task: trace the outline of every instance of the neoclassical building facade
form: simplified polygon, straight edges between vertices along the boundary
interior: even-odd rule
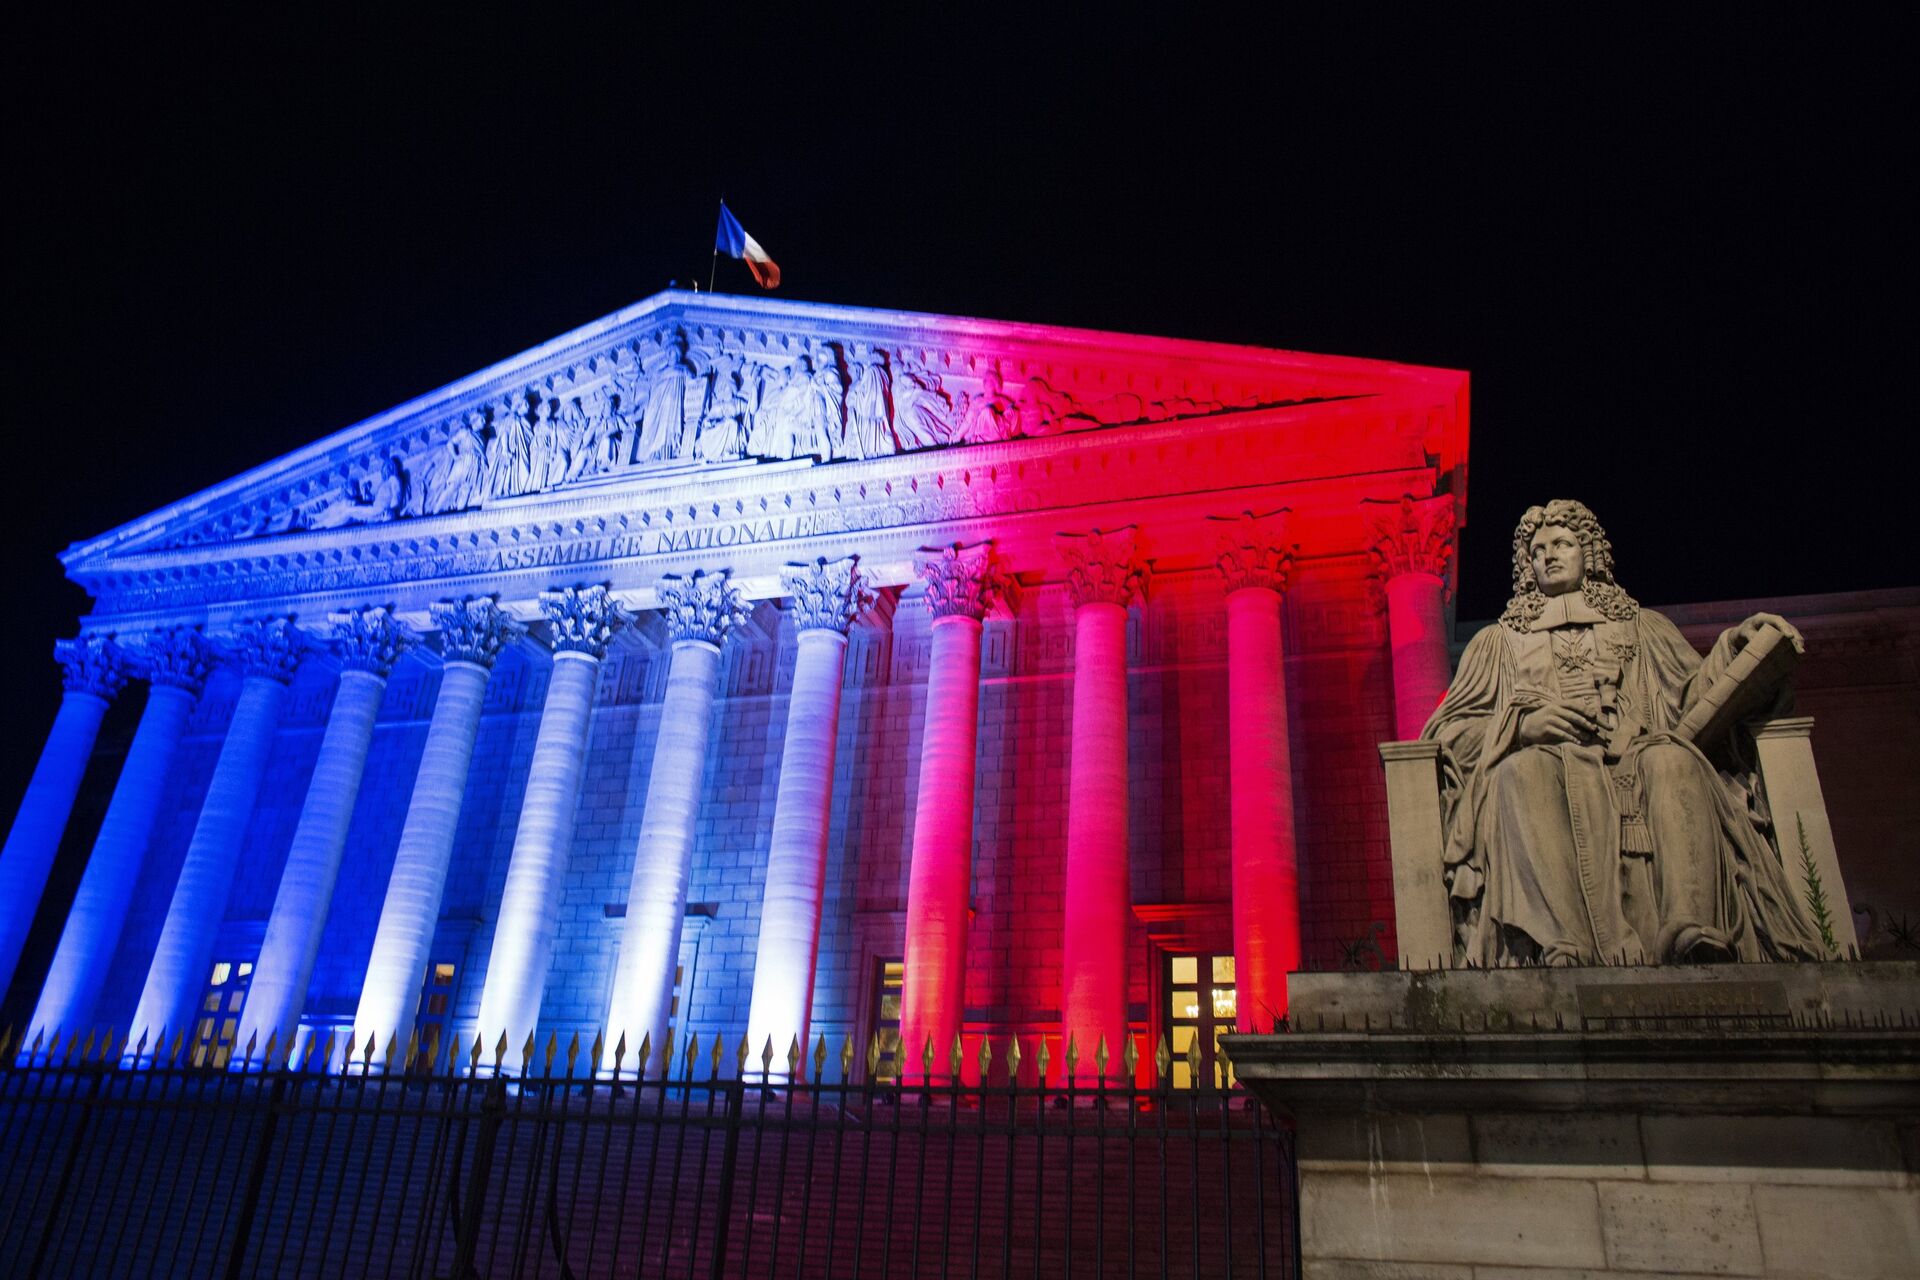
[[[1044,1037],[1088,1074],[1129,1035],[1199,1043],[1282,1015],[1288,974],[1307,957],[1393,953],[1390,860],[1377,743],[1415,735],[1447,684],[1452,552],[1467,510],[1468,377],[1456,371],[1211,344],[734,297],[665,293],[70,549],[64,563],[95,604],[58,651],[67,691],[0,861],[0,989],[12,978],[83,780],[107,796],[34,1004],[27,1038],[98,1025],[153,1048],[179,1035],[207,1062],[326,1036],[378,1069],[392,1044],[595,1037],[629,1072],[677,1040],[879,1046],[882,1071],[945,1077],[954,1037]],[[102,758],[94,742],[112,701],[137,706],[123,757]]]

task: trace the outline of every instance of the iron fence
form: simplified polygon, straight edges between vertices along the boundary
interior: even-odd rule
[[[1296,1277],[1298,1250],[1291,1137],[1241,1091],[1173,1090],[1165,1044],[1142,1072],[1129,1046],[1122,1076],[1091,1085],[1050,1077],[1045,1044],[1022,1078],[1018,1042],[996,1063],[990,1045],[976,1041],[971,1084],[960,1082],[958,1045],[945,1083],[856,1080],[851,1043],[832,1061],[822,1041],[809,1061],[687,1044],[661,1078],[622,1079],[590,1049],[523,1046],[515,1073],[501,1044],[491,1054],[406,1055],[405,1070],[382,1074],[366,1052],[345,1072],[265,1054],[249,1071],[194,1068],[175,1045],[132,1068],[111,1041],[13,1054],[0,1044],[0,1213],[0,1271],[16,1276],[790,1277]]]

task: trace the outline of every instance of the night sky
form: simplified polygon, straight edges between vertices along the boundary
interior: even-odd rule
[[[4,402],[13,539],[4,650],[10,690],[0,797],[9,818],[59,698],[50,648],[87,607],[54,560],[58,550],[666,287],[704,279],[720,195],[784,268],[780,297],[1080,326],[1436,364],[1472,371],[1472,523],[1463,536],[1461,617],[1491,617],[1505,600],[1510,528],[1525,505],[1560,495],[1588,500],[1608,526],[1628,590],[1650,603],[1907,585],[1918,579],[1894,494],[1913,403],[1895,388],[1915,359],[1908,298],[1912,206],[1894,195],[1913,149],[1892,124],[1895,39],[1874,29],[1801,27],[1747,5],[1704,14],[1598,8],[1320,24],[1285,7],[1265,24],[1181,25],[1157,11],[1053,30],[963,7],[908,30],[896,18],[812,20],[756,29],[739,13],[633,18],[551,4],[504,23],[244,26],[175,16],[12,19],[6,44],[8,372]],[[721,263],[721,290],[754,290],[740,263]]]

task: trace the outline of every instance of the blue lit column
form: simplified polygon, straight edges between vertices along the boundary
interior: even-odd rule
[[[391,669],[418,639],[384,607],[374,606],[330,615],[329,643],[342,664],[339,684],[265,932],[236,1039],[241,1047],[257,1038],[258,1043],[289,1047],[300,1017],[337,878],[377,716]]]
[[[64,693],[53,724],[0,855],[0,995],[10,983],[66,825],[108,704],[126,681],[120,648],[106,637],[86,636],[56,643],[55,656],[63,668]]]
[[[490,669],[504,646],[524,633],[524,628],[488,598],[434,604],[430,609],[445,664],[354,1022],[353,1035],[359,1044],[373,1038],[376,1062],[384,1066],[384,1050],[391,1037],[405,1044],[412,1027],[438,921]]]
[[[603,586],[544,592],[539,602],[553,633],[554,663],[529,770],[528,780],[488,963],[477,1031],[489,1048],[504,1032],[514,1063],[526,1038],[533,1033],[551,960],[564,878],[571,848],[591,712],[601,661],[613,632],[625,619]]]
[[[110,968],[147,851],[156,815],[169,780],[177,748],[213,660],[213,651],[196,628],[181,626],[158,632],[130,652],[130,666],[150,683],[146,703],[73,902],[29,1028],[51,1036],[57,1028],[75,1028],[90,1021]]]
[[[824,893],[839,710],[848,627],[870,599],[852,556],[830,563],[823,558],[811,565],[790,566],[782,578],[792,599],[798,650],[788,709],[764,889],[748,1024],[748,1044],[756,1049],[771,1040],[783,1065],[785,1048],[797,1038],[803,1049],[807,1043]]]
[[[674,968],[677,960],[691,868],[694,832],[707,757],[712,706],[718,683],[721,646],[727,634],[744,621],[748,611],[738,591],[725,577],[696,573],[688,579],[666,578],[659,587],[661,606],[671,641],[671,661],[615,970],[606,1037],[609,1052],[625,1038],[627,1061],[644,1071],[638,1051],[649,1036],[656,1060],[664,1052]]]
[[[229,643],[230,659],[243,671],[243,683],[180,874],[129,1032],[131,1040],[151,1031],[156,1044],[163,1033],[189,1029],[209,977],[213,952],[287,689],[308,643],[289,617],[245,621],[237,626]]]

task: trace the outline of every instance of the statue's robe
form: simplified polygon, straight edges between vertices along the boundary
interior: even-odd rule
[[[1668,618],[1637,606],[1624,618],[1605,618],[1578,592],[1549,599],[1544,614],[1522,628],[1489,626],[1470,641],[1454,681],[1422,735],[1441,744],[1447,808],[1446,876],[1467,961],[1478,964],[1663,962],[1682,957],[1703,942],[1742,960],[1826,958],[1826,949],[1806,914],[1799,864],[1790,871],[1758,825],[1751,779],[1721,772],[1693,745],[1670,732],[1734,657],[1734,630],[1724,633],[1704,663]],[[1625,719],[1633,735],[1609,761],[1605,745],[1520,744],[1521,714],[1553,701],[1572,704],[1598,722],[1603,706]]]

